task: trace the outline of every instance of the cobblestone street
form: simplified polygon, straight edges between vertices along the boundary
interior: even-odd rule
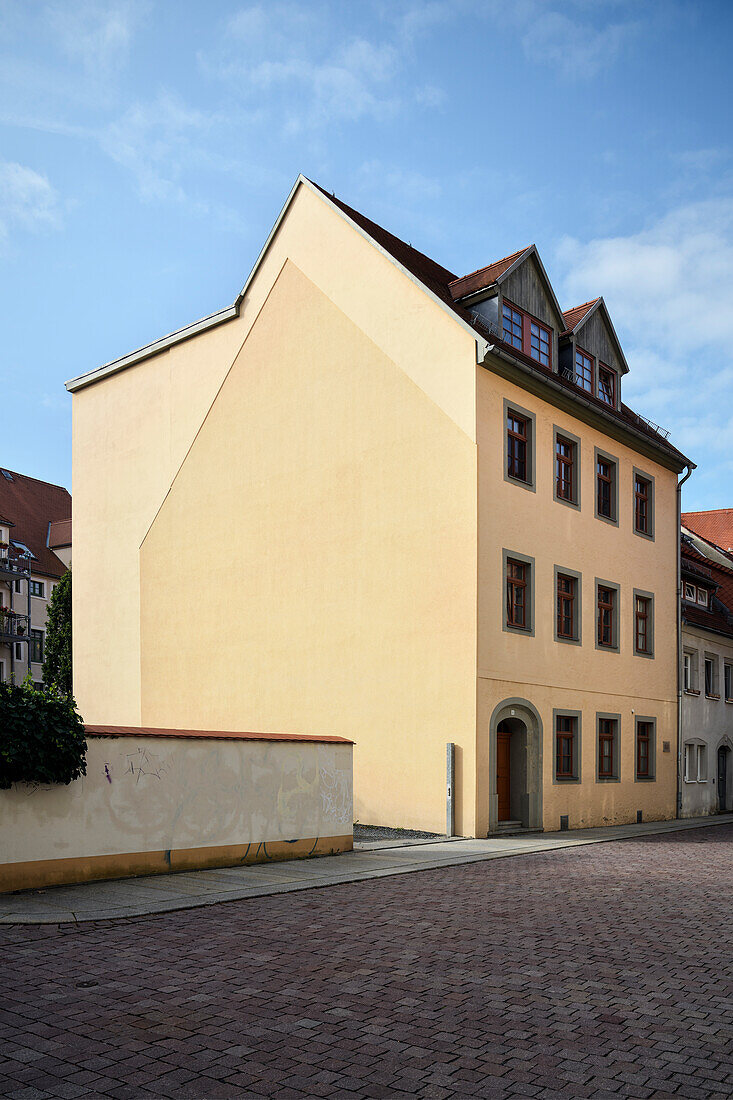
[[[728,1099],[733,1093],[733,825],[724,825],[411,874],[135,919],[62,926],[3,926],[0,989],[0,1095],[25,1100],[65,1097],[358,1097],[671,1097]]]

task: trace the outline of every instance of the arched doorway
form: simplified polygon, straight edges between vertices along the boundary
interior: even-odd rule
[[[717,756],[717,779],[718,813],[727,813],[733,799],[733,793],[730,774],[731,770],[731,748],[726,744],[722,744],[718,747]]]
[[[536,708],[525,699],[507,699],[496,707],[491,718],[489,730],[489,833],[507,828],[542,829],[542,723]]]

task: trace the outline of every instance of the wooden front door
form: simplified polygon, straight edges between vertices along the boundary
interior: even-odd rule
[[[510,820],[510,743],[511,733],[497,732],[497,784],[498,806],[498,821]]]

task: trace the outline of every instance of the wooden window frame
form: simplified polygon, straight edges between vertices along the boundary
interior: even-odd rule
[[[565,506],[580,510],[581,500],[581,439],[556,424],[553,427],[552,475],[553,493],[553,499]],[[560,496],[561,482],[559,466],[561,460],[557,450],[561,444],[572,448],[570,457],[564,456],[564,464],[570,463],[572,467],[572,483],[570,496]]]
[[[619,489],[619,461],[617,457],[603,451],[596,447],[594,451],[594,505],[595,517],[618,528],[619,522],[618,493]],[[601,494],[600,490],[601,484],[608,486],[608,493],[610,512],[606,514],[600,510]],[[598,467],[602,463],[609,467],[609,474],[601,474]]]
[[[598,782],[619,781],[620,726],[621,714],[597,713],[596,718],[596,778]],[[604,757],[604,746],[610,745],[610,753],[608,757]],[[610,766],[603,767],[607,759]]]
[[[595,357],[585,350],[576,345],[574,352],[574,377],[576,386],[584,392],[589,394],[595,397],[595,378],[596,374],[595,365]],[[588,361],[588,368],[590,373],[588,386],[584,385],[585,376],[581,371],[585,367],[585,363],[581,362],[579,371],[578,358]]]
[[[654,640],[655,614],[655,601],[653,593],[641,590],[633,589],[633,626],[634,630],[633,645],[633,651],[635,655],[647,658],[654,658],[655,648]],[[639,641],[642,634],[640,627],[643,623],[644,648],[639,645]],[[642,608],[638,607],[641,602]]]
[[[577,579],[569,574],[556,572],[556,635],[559,640],[570,641],[577,640],[576,617]],[[569,618],[570,625],[569,630],[565,629]],[[569,584],[569,588],[564,586]]]
[[[724,675],[723,679],[724,683],[724,698],[727,703],[733,703],[733,664],[730,663],[724,660]]]
[[[502,581],[503,585],[502,608],[502,629],[510,633],[534,637],[534,626],[535,602],[534,598],[535,570],[535,559],[519,552],[502,548]],[[510,617],[510,611],[516,606],[515,591],[523,591],[524,601],[524,618],[523,624]],[[523,577],[511,577],[512,566],[522,567]]]
[[[697,587],[692,583],[684,580],[683,585],[683,598],[686,602],[695,603],[697,602]],[[691,595],[688,593],[691,592]]]
[[[535,452],[536,430],[536,414],[505,398],[503,402],[503,479],[509,484],[520,487],[531,492],[536,492],[536,456]],[[524,422],[525,426],[523,440],[526,444],[525,453],[525,479],[509,474],[510,466],[510,438],[522,442],[522,435],[513,431],[510,437],[510,418]]]
[[[548,370],[553,370],[553,359],[554,329],[509,299],[502,296],[500,318],[501,316],[501,335],[502,341],[514,350],[518,350]],[[510,326],[508,340],[506,335],[504,310],[506,309],[520,318],[521,336],[521,344],[516,344],[517,335]],[[540,354],[534,354],[532,344],[532,328],[534,324],[538,329],[538,352],[541,351],[542,335],[546,336],[548,363],[543,363]],[[511,317],[511,325],[517,324]]]
[[[708,653],[703,655],[703,679],[704,693],[706,698],[719,699],[720,695],[718,689],[718,659],[716,655]],[[710,685],[710,691],[708,687],[708,666],[711,670]]]
[[[30,631],[28,644],[29,648],[29,663],[43,663],[44,657],[44,630],[32,629]],[[35,656],[36,653],[40,653],[40,656]]]
[[[617,648],[616,639],[616,623],[618,611],[617,606],[617,589],[598,581],[596,588],[596,600],[597,620],[596,643],[597,647],[606,650],[613,650]],[[604,619],[606,612],[610,617],[610,623],[608,628],[610,632],[610,640],[604,641],[606,626]],[[602,593],[610,593],[610,600],[602,602]]]
[[[643,470],[633,467],[632,472],[632,528],[635,534],[651,541],[655,541],[655,478]],[[644,504],[646,512],[646,524],[641,523]]]
[[[564,709],[553,709],[553,783],[561,785],[571,783],[579,783],[582,770],[581,764],[582,746],[582,715],[580,711],[576,711]],[[558,771],[558,764],[565,761],[568,755],[565,746],[568,738],[570,738],[570,772],[563,767]]]
[[[601,402],[609,407],[617,408],[617,379],[616,372],[605,364],[599,361],[597,372],[597,397]],[[607,400],[602,394],[601,388],[602,376],[604,376],[610,380],[610,391],[611,401]]]
[[[635,780],[642,782],[653,782],[656,778],[656,718],[648,716],[636,716],[635,721]],[[646,746],[646,770],[642,767],[643,761],[641,747]]]
[[[506,565],[506,603],[505,610],[507,627],[516,630],[526,630],[527,628],[529,586],[527,576],[528,567],[526,563],[513,558],[508,558]],[[521,621],[514,617],[518,604],[517,597],[521,593],[521,599],[518,603],[521,607]]]
[[[613,465],[607,459],[599,458],[596,463],[597,503],[597,509],[599,517],[609,520],[613,520]],[[604,511],[607,502],[608,511]],[[604,471],[607,469],[607,473],[602,471],[602,466]],[[605,487],[603,493],[601,487]]]
[[[30,596],[37,598],[45,598],[45,583],[31,578],[30,585]],[[38,589],[37,591],[33,589]]]
[[[701,586],[697,586],[697,605],[709,609],[710,605],[710,595],[708,590]]]
[[[506,423],[507,445],[507,476],[511,479],[527,484],[530,437],[529,422],[527,418],[522,416],[511,409],[507,412]],[[525,473],[521,474],[512,467],[518,468],[521,464]],[[522,425],[516,429],[512,424]]]
[[[555,489],[556,499],[575,504],[576,460],[577,444],[565,436],[556,433],[555,438]],[[569,454],[563,452],[563,448],[569,451]]]

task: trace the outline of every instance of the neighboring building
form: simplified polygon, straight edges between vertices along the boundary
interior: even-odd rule
[[[623,405],[620,391],[628,366],[602,298],[563,313],[534,246],[461,279],[300,176],[241,294],[229,308],[67,384],[74,395],[75,694],[87,722],[122,725],[325,734],[353,737],[357,820],[440,831],[445,828],[446,743],[455,743],[455,831],[481,836],[507,822],[548,830],[674,817],[676,806],[678,476],[689,463],[660,430]]]
[[[0,680],[13,678],[19,683],[30,671],[34,682],[41,683],[48,604],[55,584],[71,564],[71,497],[66,489],[5,469],[0,469],[0,612]]]
[[[684,817],[696,817],[733,810],[733,559],[716,546],[683,526],[681,540],[682,624],[682,673],[680,814]]]
[[[733,552],[733,509],[718,509],[707,511],[682,513],[682,526],[694,534],[700,536],[726,553]]]

